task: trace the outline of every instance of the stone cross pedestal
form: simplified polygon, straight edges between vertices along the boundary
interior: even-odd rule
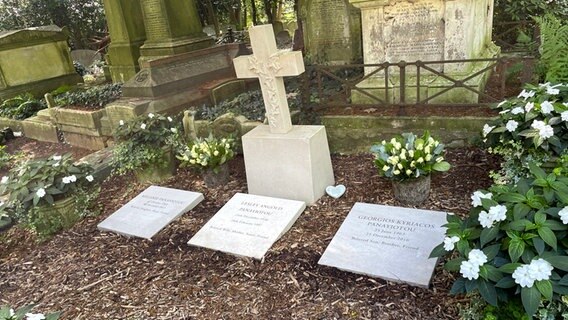
[[[267,115],[271,133],[286,133],[292,130],[292,126],[283,78],[287,76],[297,76],[301,74],[305,71],[303,60],[301,52],[294,51],[292,52],[278,51],[272,25],[261,25],[250,29],[249,33],[254,54],[249,56],[241,56],[233,60],[236,72],[238,78],[258,78],[261,86]]]
[[[247,78],[258,77],[261,85],[269,125],[260,125],[242,137],[248,189],[250,194],[302,201],[309,205],[315,203],[324,193],[327,186],[335,184],[325,126],[292,126],[283,80],[284,76],[298,75],[304,72],[303,58],[300,52],[277,52],[274,33],[271,25],[253,26],[249,31],[254,55],[233,59],[237,76]]]

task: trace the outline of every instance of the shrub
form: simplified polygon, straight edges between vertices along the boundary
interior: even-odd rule
[[[0,320],[37,320],[41,319],[48,320],[55,320],[59,319],[61,312],[53,313],[45,315],[41,313],[31,313],[32,308],[33,310],[34,305],[29,305],[16,310],[13,309],[7,306],[0,307]]]
[[[547,301],[558,301],[562,295],[568,295],[568,221],[568,177],[547,174],[533,163],[530,168],[531,178],[522,179],[515,185],[502,186],[496,185],[485,191],[476,191],[472,197],[472,209],[468,217],[462,220],[456,216],[448,215],[447,236],[442,244],[433,250],[432,256],[440,256],[455,249],[458,257],[449,261],[444,266],[451,271],[460,271],[460,276],[452,286],[451,293],[470,293],[477,292],[491,305],[497,306],[499,301],[507,301],[512,297],[520,296],[525,310],[529,315],[535,314],[542,300]]]
[[[568,24],[550,14],[543,17],[534,17],[540,27],[541,37],[539,68],[541,69],[542,77],[545,81],[556,82],[568,82]]]
[[[485,125],[483,132],[489,152],[503,156],[504,160],[501,172],[494,174],[494,178],[502,184],[515,181],[522,177],[527,176],[529,163],[542,164],[556,157],[562,156],[568,146],[568,85],[547,83],[536,86],[528,85],[518,97],[503,101],[494,108],[499,111],[499,118]]]
[[[40,100],[34,98],[32,94],[26,93],[10,99],[4,100],[0,106],[0,116],[12,119],[21,120],[34,116],[38,113],[37,112],[47,107],[44,101]]]
[[[182,161],[182,165],[196,168],[200,170],[211,169],[217,174],[219,170],[219,167],[234,157],[235,140],[232,137],[219,139],[212,136],[207,137],[209,138],[201,139],[199,138],[184,147],[177,157],[178,159]]]
[[[391,139],[389,142],[385,141],[372,147],[371,151],[375,156],[374,164],[378,169],[380,175],[396,180],[402,180],[415,179],[420,177],[429,175],[432,171],[448,171],[451,165],[443,159],[444,145],[432,137],[427,130],[421,137],[417,137],[414,133],[404,133]]]
[[[122,94],[122,83],[116,83],[114,84],[108,84],[91,87],[85,90],[75,91],[70,91],[62,94],[55,97],[56,104],[59,106],[68,107],[79,107],[96,110],[102,108],[106,105],[120,98]]]
[[[166,160],[167,152],[164,148],[168,147],[176,149],[181,139],[179,132],[180,129],[171,117],[149,113],[148,115],[141,116],[128,122],[121,121],[114,134],[117,144],[113,151],[113,155],[114,173],[122,175],[132,171],[143,169],[149,165],[157,165],[162,164],[167,165]]]

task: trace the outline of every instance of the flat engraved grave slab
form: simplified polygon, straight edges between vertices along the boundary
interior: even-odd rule
[[[102,231],[109,231],[128,236],[150,239],[161,230],[184,213],[192,209],[204,199],[203,195],[199,193],[156,186],[151,186],[145,190],[114,213],[98,225],[98,229]]]
[[[350,212],[317,264],[334,267],[342,270],[398,282],[403,282],[422,287],[428,287],[436,264],[437,260],[428,258],[433,248],[442,243],[445,236],[445,228],[441,227],[446,223],[446,213],[442,212],[430,211],[361,203],[356,203]]]
[[[238,193],[219,210],[187,244],[197,246],[241,256],[251,257],[260,260],[277,240],[288,231],[306,207],[304,202]]]

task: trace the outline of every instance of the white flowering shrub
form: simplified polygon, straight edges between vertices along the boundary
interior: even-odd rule
[[[568,147],[568,84],[553,83],[547,83],[536,86],[527,85],[518,97],[506,100],[497,105],[495,109],[499,111],[499,118],[485,125],[482,132],[490,152],[503,156],[504,160],[501,176],[504,183],[514,181],[528,174],[528,163],[535,162],[540,164],[562,156]]]
[[[115,140],[117,144],[113,150],[113,159],[114,173],[121,175],[138,170],[142,170],[151,165],[159,165],[168,166],[167,157],[168,149],[175,149],[181,139],[180,134],[180,123],[171,117],[152,113],[138,117],[129,121],[120,120],[119,124],[114,133]]]
[[[75,195],[80,190],[94,181],[91,165],[85,164],[75,164],[70,153],[65,155],[54,155],[46,159],[35,159],[19,162],[10,170],[8,174],[0,178],[0,196],[6,197],[6,202],[0,203],[0,210],[17,221],[26,224],[39,234],[52,234],[63,227],[57,217],[49,217],[53,220],[48,223],[37,208],[52,206],[55,201],[64,199],[71,195]]]
[[[30,305],[15,310],[7,306],[0,307],[0,320],[58,320],[60,316],[61,312],[52,313],[48,314],[38,313],[33,313],[31,312],[34,306],[35,305]]]
[[[404,133],[391,139],[390,141],[383,141],[379,144],[372,146],[370,151],[375,155],[374,163],[381,175],[394,180],[401,180],[415,179],[420,177],[429,175],[432,171],[437,171],[442,172],[450,169],[450,164],[444,160],[444,145],[429,135],[431,134],[427,130],[420,138],[412,133]]]
[[[234,149],[236,145],[235,140],[231,137],[221,139],[211,136],[204,139],[199,138],[189,143],[176,157],[181,161],[181,166],[190,166],[202,170],[209,169],[218,174],[219,167],[234,157],[235,153]]]
[[[487,191],[476,191],[472,196],[472,209],[468,217],[462,220],[454,215],[448,215],[447,232],[444,242],[434,249],[431,256],[438,257],[455,251],[454,258],[445,263],[446,269],[460,273],[451,290],[453,294],[478,292],[487,302],[495,306],[513,297],[520,295],[526,312],[530,315],[535,314],[542,300],[547,301],[557,300],[568,293],[568,177],[548,174],[533,163],[530,168],[531,178],[522,179],[515,185],[495,185]]]

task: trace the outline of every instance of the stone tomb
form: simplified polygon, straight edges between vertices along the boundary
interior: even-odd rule
[[[390,281],[403,282],[422,287],[428,287],[438,259],[429,259],[430,252],[442,242],[445,236],[445,228],[441,227],[446,223],[446,213],[439,212],[361,203],[356,203],[345,220],[317,264],[334,267],[346,271],[382,278]]]
[[[441,0],[404,0],[396,1],[374,0],[348,0],[352,5],[361,9],[362,23],[363,52],[365,64],[398,63],[402,61],[409,62],[492,58],[497,56],[499,49],[491,42],[494,0],[457,0],[453,1]],[[478,94],[468,89],[452,89],[435,96],[454,83],[421,67],[420,100],[433,97],[428,103],[462,103],[466,102],[477,103]],[[491,71],[479,72],[492,62],[463,63],[428,64],[429,67],[456,80],[463,80],[465,86],[481,92]],[[386,80],[384,71],[377,72],[357,86],[386,102],[400,102],[400,69],[392,66],[389,70],[389,76]],[[417,94],[416,67],[408,66],[406,70],[406,103],[416,102]],[[355,103],[367,103],[375,100],[355,90],[352,97]],[[364,70],[367,75],[373,72],[377,69],[369,67]],[[389,94],[385,91],[388,80]]]
[[[232,199],[195,234],[188,244],[220,251],[240,256],[252,257],[260,260],[277,240],[289,230],[306,207],[303,202],[237,193]]]
[[[283,77],[298,75],[304,72],[304,65],[301,52],[277,51],[276,42],[271,25],[263,25],[250,28],[249,32],[254,55],[237,57],[234,61],[237,77],[242,78],[259,78],[269,125],[260,125],[242,137],[243,152],[247,177],[248,193],[302,201],[310,205],[316,202],[325,192],[326,187],[334,184],[334,178],[326,132],[324,126],[292,126],[284,84]]]
[[[102,231],[109,231],[128,236],[150,239],[161,230],[184,213],[192,209],[204,199],[203,195],[198,193],[156,186],[151,186],[137,196],[98,225],[98,229]]]
[[[63,85],[76,85],[84,80],[76,73],[71,58],[69,48],[67,43],[68,35],[67,31],[56,26],[48,26],[18,30],[0,32],[0,99],[7,99],[23,93],[30,92],[38,97]]]

